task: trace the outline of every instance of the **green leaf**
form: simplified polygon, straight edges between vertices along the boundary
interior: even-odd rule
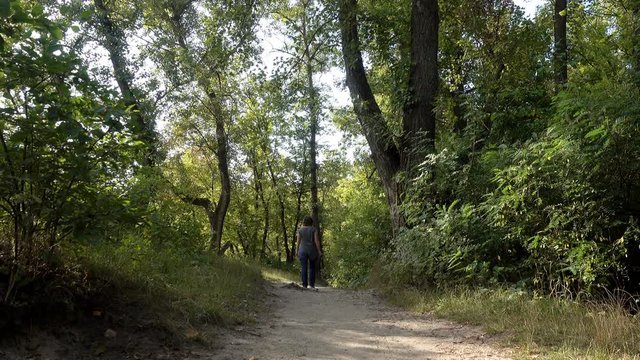
[[[90,20],[93,15],[93,12],[90,10],[86,10],[81,13],[80,17],[83,21],[87,21]]]
[[[11,16],[12,14],[11,9],[11,5],[9,0],[0,0],[0,18],[7,18]]]
[[[44,8],[42,5],[38,4],[37,4],[33,6],[32,10],[32,14],[34,17],[38,17],[42,16],[44,12]]]
[[[604,127],[600,127],[593,130],[592,130],[585,135],[585,138],[590,139],[592,139],[598,137],[602,137],[600,136],[604,135],[605,131]]]
[[[64,33],[62,29],[58,27],[53,27],[50,32],[53,37],[57,40],[62,40],[64,37]]]
[[[561,16],[565,17],[567,14],[567,10],[565,9],[559,12],[560,17]]]

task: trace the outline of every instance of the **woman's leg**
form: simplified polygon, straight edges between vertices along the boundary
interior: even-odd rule
[[[313,259],[313,261],[310,257],[309,260],[309,285],[313,288],[315,288],[315,273],[316,263],[317,259]]]
[[[307,278],[307,274],[308,256],[305,254],[299,255],[299,259],[301,264],[301,274],[302,286],[306,288],[308,285]],[[312,271],[314,271],[312,266]]]

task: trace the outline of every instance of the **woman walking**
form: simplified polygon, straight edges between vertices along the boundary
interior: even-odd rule
[[[298,229],[297,234],[297,251],[298,257],[301,263],[301,272],[302,286],[306,289],[308,285],[312,288],[315,288],[315,276],[316,262],[322,255],[317,231],[313,225],[313,221],[310,216],[306,216],[303,220],[303,226]]]

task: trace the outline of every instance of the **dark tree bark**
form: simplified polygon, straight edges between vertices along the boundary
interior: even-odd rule
[[[153,127],[153,120],[147,114],[143,108],[141,99],[135,93],[133,87],[133,76],[129,70],[125,56],[127,52],[127,44],[124,32],[111,18],[111,12],[104,3],[104,0],[94,0],[98,20],[97,25],[97,29],[102,38],[102,44],[106,49],[113,67],[114,75],[117,83],[124,103],[130,111],[133,129],[142,142],[146,145],[147,149],[143,159],[143,165],[148,166],[153,166],[155,162],[157,154],[157,137]]]
[[[438,86],[438,75],[437,60],[439,19],[438,14],[438,5],[436,0],[412,0],[411,63],[409,79],[410,97],[405,107],[403,122],[403,129],[405,133],[398,147],[391,134],[370,86],[363,63],[358,34],[357,11],[357,0],[341,0],[339,18],[341,26],[342,50],[345,65],[346,79],[356,114],[372,154],[372,158],[382,183],[389,207],[394,233],[405,224],[400,209],[404,186],[396,181],[395,176],[399,171],[408,169],[420,161],[420,157],[434,146],[435,128],[434,102]],[[423,147],[424,143],[415,141],[420,132],[425,132],[427,146]]]
[[[342,51],[345,65],[346,79],[355,112],[372,154],[371,155],[385,191],[394,230],[398,230],[404,223],[399,209],[400,201],[399,187],[394,178],[395,174],[400,170],[400,153],[394,142],[381,111],[375,99],[367,78],[360,49],[360,44],[356,17],[357,5],[357,0],[342,0],[340,8],[340,18],[342,42]]]
[[[216,216],[215,222],[216,226],[214,230],[216,240],[215,244],[217,253],[221,255],[225,252],[222,246],[222,241],[224,224],[231,197],[231,184],[228,160],[228,141],[221,109],[218,105],[218,102],[214,100],[215,107],[214,114],[215,118],[216,134],[217,148],[216,155],[218,162],[218,168],[220,176],[221,188],[218,201],[215,212]]]
[[[567,43],[567,0],[554,0],[554,52],[553,57],[554,63],[555,81],[558,86],[560,86],[566,83],[568,79],[568,73],[567,64],[568,60]]]
[[[632,59],[631,59],[633,70],[633,81],[635,82],[636,86],[640,87],[640,1],[636,0],[631,0],[631,10],[633,15],[631,24],[632,28],[631,36],[632,42]]]
[[[308,7],[311,5],[309,1],[303,1],[304,12],[301,21],[300,33],[304,43],[304,50],[302,56],[306,71],[308,111],[310,119],[310,141],[309,145],[310,149],[310,180],[311,202],[310,207],[313,224],[317,231],[321,250],[323,245],[320,216],[320,206],[318,196],[318,173],[317,150],[317,135],[320,117],[319,95],[313,81],[314,69],[313,64],[317,53],[314,45],[316,41],[317,30],[309,29],[308,14]],[[317,268],[317,276],[320,277],[320,266]],[[316,263],[320,265],[321,262]]]
[[[252,168],[256,200],[256,211],[258,207],[257,201],[259,200],[263,213],[263,222],[264,220],[263,228],[260,257],[263,258],[267,257],[268,244],[267,244],[270,219],[269,202],[265,197],[265,194],[263,184],[263,171],[260,169],[255,151],[251,150],[249,161]]]
[[[411,30],[411,59],[408,89],[409,96],[404,108],[402,150],[402,160],[405,170],[410,171],[415,167],[434,146],[435,138],[435,123],[436,119],[434,111],[439,82],[437,57],[438,49],[439,14],[438,4],[437,0],[412,0]]]
[[[272,185],[276,192],[276,196],[278,201],[280,226],[281,228],[283,239],[283,245],[285,249],[285,258],[288,263],[292,257],[290,253],[288,235],[286,224],[286,207],[284,201],[284,197],[281,191],[278,186],[278,180],[276,175],[273,169],[272,163],[268,154],[267,157],[267,167],[271,179]],[[280,248],[278,245],[278,261],[280,261],[281,254],[280,252]],[[267,150],[264,147],[263,150]]]

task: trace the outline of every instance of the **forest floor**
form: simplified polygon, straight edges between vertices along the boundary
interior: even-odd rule
[[[108,360],[123,359],[238,360],[301,359],[508,359],[513,356],[512,352],[497,345],[495,340],[478,328],[439,319],[432,315],[407,312],[388,304],[369,290],[346,290],[320,286],[317,291],[302,288],[293,283],[269,281],[261,295],[260,315],[256,320],[237,325],[216,326],[203,324],[185,337],[197,339],[198,331],[214,333],[212,342],[189,341],[174,343],[171,334],[154,326],[150,320],[155,315],[144,308],[124,304],[113,306],[113,310],[106,309],[105,314],[121,314],[121,318],[102,314],[82,316],[71,324],[51,325],[30,329],[27,335],[0,337],[0,360],[9,359],[95,359]]]
[[[210,352],[193,352],[194,359],[226,360],[237,359],[366,359],[508,359],[512,356],[508,350],[492,345],[493,341],[478,328],[454,323],[426,315],[413,314],[387,305],[371,291],[355,291],[321,287],[316,291],[301,288],[293,283],[271,283],[268,290],[270,311],[257,325],[237,327],[219,339],[220,348]]]

